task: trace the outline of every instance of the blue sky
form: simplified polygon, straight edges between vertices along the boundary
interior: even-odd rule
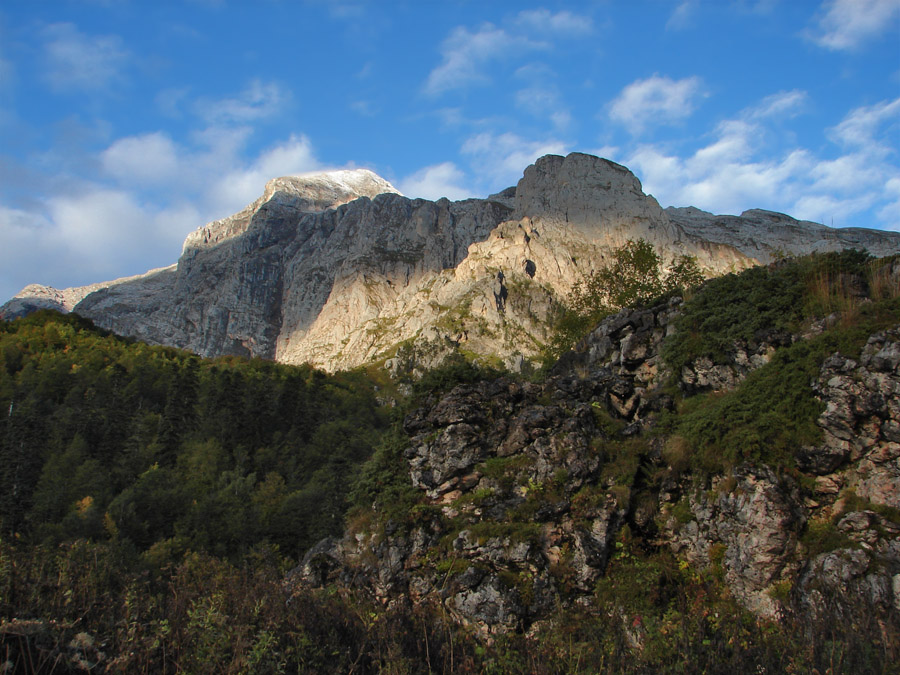
[[[900,0],[608,0],[540,3],[473,0],[281,1],[8,0],[0,5],[0,302],[33,281],[63,288],[134,274],[177,261],[184,235],[208,221],[234,212],[257,197],[271,177],[334,168],[369,167],[408,195],[429,198],[483,196],[514,184],[526,166],[542,154],[581,151],[603,155],[631,168],[663,206],[694,206],[721,214],[763,207],[831,225],[900,229]]]

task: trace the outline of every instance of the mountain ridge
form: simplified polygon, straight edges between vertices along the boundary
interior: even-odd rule
[[[153,343],[186,348],[201,355],[237,354],[312,365],[332,371],[390,358],[414,343],[418,362],[437,362],[449,351],[462,350],[482,358],[498,358],[514,370],[537,358],[550,337],[550,326],[576,282],[605,264],[610,252],[630,240],[643,239],[653,244],[666,266],[680,255],[694,255],[707,277],[742,269],[783,256],[863,246],[878,256],[900,251],[900,234],[868,230],[838,230],[761,210],[746,211],[740,216],[715,216],[690,207],[664,210],[626,167],[591,155],[573,153],[564,157],[549,154],[527,167],[517,186],[483,199],[457,201],[409,199],[371,171],[359,170],[270,180],[261,197],[233,216],[210,223],[188,235],[177,265],[135,277],[65,291],[31,286],[0,308],[0,316],[12,317],[44,305],[85,315],[104,328]]]

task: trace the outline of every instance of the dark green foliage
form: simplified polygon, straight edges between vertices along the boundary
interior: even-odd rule
[[[795,452],[804,445],[814,444],[820,440],[820,431],[814,422],[823,408],[810,386],[818,375],[825,358],[836,352],[852,356],[858,355],[869,335],[896,323],[900,315],[900,298],[862,304],[859,308],[856,320],[851,326],[839,326],[814,338],[800,341],[776,351],[769,363],[753,372],[735,389],[726,393],[711,393],[686,399],[678,415],[668,415],[657,431],[677,434],[686,440],[693,453],[689,460],[692,467],[704,474],[717,472],[743,462],[754,462],[784,467],[793,466]]]
[[[446,357],[440,366],[426,371],[421,378],[413,384],[413,392],[417,399],[426,394],[439,393],[447,391],[460,384],[471,384],[483,380],[499,377],[502,373],[497,369],[470,361],[457,351]]]
[[[756,267],[710,280],[698,289],[675,324],[676,334],[664,343],[663,357],[677,378],[683,367],[698,357],[709,357],[716,363],[724,363],[738,341],[752,346],[764,341],[775,342],[796,331],[804,318],[824,315],[834,310],[829,300],[842,292],[848,281],[855,278],[863,292],[872,257],[863,252],[850,250],[788,260],[766,267]]]
[[[164,551],[204,550],[222,556],[241,556],[259,542],[275,543],[285,555],[298,556],[321,537],[341,532],[353,475],[370,454],[388,423],[369,383],[359,376],[327,377],[308,368],[294,368],[262,361],[227,358],[205,361],[179,350],[152,347],[100,331],[76,316],[42,312],[11,323],[0,323],[0,347],[5,367],[0,370],[0,519],[3,532],[34,541],[63,542],[83,537],[126,541],[156,561]]]
[[[548,352],[548,358],[554,360],[590,331],[605,317],[624,307],[645,304],[666,294],[693,288],[704,280],[695,258],[683,255],[676,260],[667,273],[663,273],[662,260],[650,243],[642,239],[627,243],[612,253],[612,261],[607,266],[588,276],[576,285],[571,296],[557,318],[554,327],[554,334]]]
[[[385,435],[372,457],[362,468],[350,495],[355,505],[362,511],[374,510],[385,520],[391,520],[398,524],[409,521],[414,507],[421,499],[421,492],[412,486],[409,475],[409,468],[403,454],[409,442],[399,425],[395,425],[389,433]]]

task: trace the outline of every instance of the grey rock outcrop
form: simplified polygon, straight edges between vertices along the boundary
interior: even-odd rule
[[[900,417],[900,327],[874,333],[855,359],[837,353],[826,359],[810,389],[822,403],[820,445],[796,449],[796,469],[747,462],[719,474],[692,473],[687,463],[666,454],[669,440],[654,427],[662,414],[676,411],[670,388],[675,382],[688,397],[711,388],[697,388],[696,369],[673,375],[659,355],[664,339],[675,332],[684,302],[676,297],[650,308],[624,310],[603,320],[573,351],[561,358],[544,384],[499,379],[458,386],[444,395],[432,395],[403,420],[408,440],[403,456],[410,483],[422,496],[415,518],[402,524],[390,520],[380,529],[351,531],[341,540],[329,541],[298,570],[297,583],[351,583],[370,590],[385,603],[400,596],[438,605],[458,620],[486,632],[525,630],[548,617],[559,604],[590,605],[625,525],[648,545],[670,550],[683,563],[710,570],[738,603],[768,621],[796,620],[810,626],[836,620],[868,621],[867,634],[876,634],[900,608],[900,543],[897,422]],[[739,343],[722,364],[733,377],[720,385],[727,391],[769,359],[749,360],[745,346]],[[772,352],[818,333],[789,335],[765,347]]]
[[[592,592],[593,584],[604,572],[613,548],[613,538],[625,517],[624,495],[599,487],[589,487],[600,482],[603,454],[591,441],[605,433],[599,426],[593,406],[576,396],[564,395],[546,403],[547,395],[560,390],[553,384],[542,386],[503,379],[460,386],[407,416],[403,424],[411,440],[405,454],[412,484],[421,490],[433,511],[422,510],[422,520],[409,529],[389,524],[382,535],[376,532],[349,533],[341,542],[330,541],[312,550],[298,570],[299,578],[315,585],[337,580],[366,587],[385,601],[406,593],[417,602],[436,601],[460,621],[490,632],[520,629],[553,610],[563,585],[582,595]]]
[[[773,590],[779,582],[791,582],[801,566],[798,551],[799,534],[806,522],[805,512],[800,503],[797,487],[789,482],[781,481],[775,473],[766,467],[743,467],[735,473],[736,485],[728,491],[714,492],[714,497],[702,492],[691,496],[691,509],[694,519],[682,526],[672,538],[672,549],[693,563],[704,567],[713,562],[721,566],[725,580],[734,596],[746,607],[756,614],[776,619],[785,610],[773,595]]]
[[[761,209],[746,210],[739,216],[712,214],[693,207],[668,207],[665,211],[670,221],[690,233],[699,240],[733,247],[762,264],[768,264],[781,257],[803,255],[815,252],[837,251],[852,248],[869,251],[873,256],[882,257],[897,253],[897,239],[892,232],[861,228],[833,228],[814,222],[797,220],[787,215]]]
[[[822,432],[822,444],[796,449],[797,466],[815,486],[812,498],[802,498],[795,477],[775,474],[769,467],[740,466],[732,478],[714,480],[711,491],[686,491],[682,498],[690,503],[690,521],[679,524],[670,516],[663,531],[673,549],[699,565],[719,564],[735,597],[757,614],[774,618],[786,612],[789,598],[812,619],[887,614],[900,603],[894,580],[900,572],[900,525],[869,508],[900,509],[900,445],[897,441],[897,425],[900,418],[900,328],[872,334],[857,360],[837,353],[826,359],[812,388],[825,408],[816,422]],[[808,548],[841,541],[845,543],[832,551],[809,554]],[[663,513],[673,514],[670,495],[665,495]]]

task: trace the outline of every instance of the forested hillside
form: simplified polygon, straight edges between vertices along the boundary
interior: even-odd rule
[[[372,385],[359,376],[329,377],[309,368],[286,367],[260,360],[227,359],[202,360],[180,350],[152,347],[105,333],[79,317],[43,312],[2,326],[0,384],[2,459],[0,465],[3,533],[48,546],[78,539],[126,542],[148,561],[166,562],[188,550],[203,550],[237,561],[264,540],[294,558],[322,537],[341,531],[348,485],[357,466],[369,456],[387,424],[387,411],[377,403]]]
[[[651,291],[627,298],[638,306],[621,311],[586,283],[558,324],[567,341],[590,329],[590,334],[557,362],[528,379],[452,359],[414,384],[405,398],[377,369],[327,376],[313,369],[236,358],[200,359],[188,353],[119,338],[74,315],[43,312],[0,325],[0,655],[12,672],[655,672],[811,672],[891,672],[900,654],[896,577],[900,570],[897,450],[900,439],[900,265],[852,251],[781,262],[713,280],[685,293],[680,287],[699,281],[691,270],[669,283],[653,262]]]

